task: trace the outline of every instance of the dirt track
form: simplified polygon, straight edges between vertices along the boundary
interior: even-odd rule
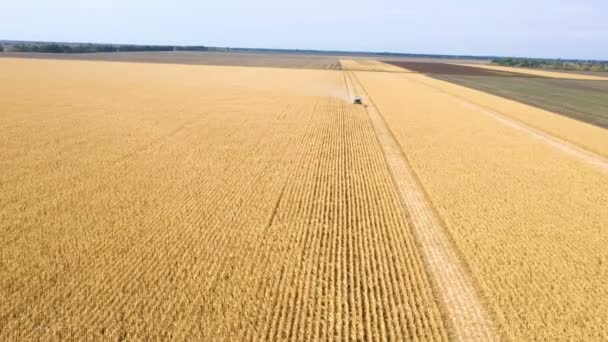
[[[394,182],[409,216],[410,221],[428,271],[434,281],[434,285],[448,322],[451,335],[455,340],[466,341],[480,340],[487,341],[498,339],[496,331],[490,318],[477,294],[473,284],[449,239],[435,214],[415,176],[410,169],[401,149],[378,111],[354,74],[349,72],[346,76],[349,91],[363,97],[368,114],[376,132],[377,137],[384,150],[388,166],[392,173]]]

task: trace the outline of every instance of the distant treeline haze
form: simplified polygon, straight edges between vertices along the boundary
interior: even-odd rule
[[[492,63],[497,65],[534,68],[547,69],[572,70],[579,71],[593,71],[608,72],[608,61],[595,61],[573,60],[537,59],[527,58],[499,58],[493,60]]]
[[[203,46],[178,46],[156,45],[123,45],[101,44],[73,44],[51,43],[27,44],[20,43],[12,45],[5,46],[0,50],[16,52],[60,53],[85,53],[108,52],[117,52],[121,51],[125,52],[154,51],[208,51],[210,48]]]

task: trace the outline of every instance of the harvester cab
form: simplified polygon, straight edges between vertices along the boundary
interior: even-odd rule
[[[358,105],[362,104],[362,98],[359,96],[355,96],[353,99],[353,104],[360,104]]]

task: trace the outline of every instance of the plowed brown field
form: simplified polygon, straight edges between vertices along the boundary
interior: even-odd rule
[[[580,74],[565,72],[547,70],[526,68],[516,67],[511,67],[494,65],[482,64],[457,64],[466,67],[470,67],[501,72],[524,74],[535,76],[539,76],[543,77],[567,79],[584,80],[608,80],[608,77],[604,76],[584,74]]]
[[[5,340],[125,340],[213,340],[296,340],[331,339],[446,340],[448,335],[413,236],[369,117],[362,107],[347,104],[342,72],[322,71],[4,59],[0,63],[0,285],[0,339]]]
[[[447,63],[425,62],[399,61],[386,61],[385,63],[402,68],[408,71],[426,74],[460,75],[492,76],[526,76],[526,74],[519,74],[511,72],[507,72],[481,68],[465,65],[451,64]]]

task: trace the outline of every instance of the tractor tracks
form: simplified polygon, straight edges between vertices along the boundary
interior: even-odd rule
[[[428,273],[430,275],[447,324],[450,330],[451,338],[462,341],[479,340],[498,340],[498,335],[491,319],[476,291],[475,286],[450,239],[442,226],[415,175],[409,166],[406,158],[383,118],[353,73],[345,71],[345,77],[350,95],[358,95],[362,97],[368,114],[379,142],[384,151],[387,165],[392,175],[395,186],[408,215],[408,220],[415,236]]]

